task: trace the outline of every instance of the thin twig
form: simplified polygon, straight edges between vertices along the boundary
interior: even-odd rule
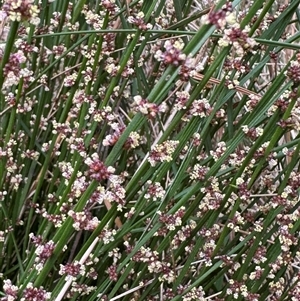
[[[262,97],[258,94],[241,86],[240,86],[237,85],[232,88],[239,92],[243,94],[250,95],[254,95],[259,97],[260,98]],[[208,81],[208,83],[219,85],[221,84],[221,81],[215,78],[211,77]],[[199,73],[198,73],[194,75],[193,74],[193,79],[201,81],[204,77],[204,75]]]

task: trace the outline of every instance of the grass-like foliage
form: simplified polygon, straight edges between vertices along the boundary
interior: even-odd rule
[[[299,155],[300,151],[300,30],[300,0],[237,0],[233,1],[187,0],[150,1],[146,0],[2,0],[0,6],[1,38],[0,61],[0,301],[81,300],[85,301],[178,300],[244,300],[251,301],[300,300],[300,205],[299,201],[300,175]]]

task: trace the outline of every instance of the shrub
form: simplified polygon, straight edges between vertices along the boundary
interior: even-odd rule
[[[299,190],[300,112],[299,0],[292,0],[287,6],[280,1],[220,1],[214,5],[213,1],[171,0],[162,1],[114,0],[89,1],[5,0],[1,3],[0,102],[0,221],[0,269],[2,286],[0,300],[111,300],[299,300]]]

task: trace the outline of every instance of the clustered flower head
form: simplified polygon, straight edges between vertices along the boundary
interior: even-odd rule
[[[186,109],[186,103],[188,102],[190,95],[187,91],[177,91],[175,95],[176,95],[176,100],[174,108],[175,110],[179,110]]]
[[[51,297],[51,293],[46,291],[43,287],[39,287],[39,288],[34,287],[32,283],[29,283],[23,292],[23,297],[19,300],[24,301],[45,301],[50,299]]]
[[[166,0],[164,1],[165,5],[165,11],[160,13],[155,19],[156,23],[156,27],[160,29],[163,28],[167,28],[170,24],[170,23],[175,16],[175,12],[174,3],[173,4],[172,0]]]
[[[145,17],[143,12],[139,11],[135,16],[129,16],[128,18],[128,22],[134,25],[139,28],[139,29],[144,31],[152,28],[152,24],[148,23],[148,24],[145,23],[144,18]]]
[[[248,294],[249,294],[247,286],[242,282],[239,282],[235,280],[231,279],[229,281],[229,288],[227,289],[227,293],[228,295],[232,295],[234,299],[238,299],[238,297],[242,297],[247,298]],[[248,300],[250,299],[245,299]],[[252,300],[251,298],[250,300]]]
[[[183,242],[190,238],[192,234],[192,230],[196,227],[196,222],[192,220],[191,219],[187,225],[182,225],[180,229],[180,227],[177,228],[179,228],[176,232],[171,243],[173,249],[175,250],[179,248]]]
[[[289,65],[287,72],[286,70],[286,74],[292,81],[292,82],[296,84],[300,82],[300,54],[299,56],[299,60],[294,60],[290,62],[290,67]]]
[[[232,12],[233,11],[232,4],[231,2],[226,2],[220,10],[216,11],[211,11],[207,17],[205,14],[205,23],[213,24],[214,25],[219,29],[224,28],[228,22],[229,22],[236,19],[235,18]]]
[[[249,99],[246,103],[246,110],[250,112],[255,108],[258,103],[260,99],[259,95],[251,94],[247,97],[249,97]]]
[[[150,180],[146,182],[149,186],[147,187],[147,191],[145,195],[143,196],[147,199],[153,199],[153,201],[155,201],[164,197],[165,193],[165,191],[159,182],[152,183],[152,181]]]
[[[137,112],[139,112],[145,115],[150,118],[154,118],[156,117],[158,113],[164,112],[166,111],[166,107],[165,103],[163,103],[160,105],[154,104],[156,103],[151,103],[149,100],[145,99],[144,99],[139,95],[137,95],[133,97],[134,101],[132,105],[133,110]]]
[[[109,244],[109,243],[114,241],[114,236],[116,235],[117,231],[115,229],[111,229],[107,226],[105,226],[103,230],[101,232],[99,236],[99,237],[103,242],[105,244]]]
[[[142,246],[132,257],[132,261],[146,263],[148,271],[152,274],[160,275],[158,277],[158,278],[160,282],[166,282],[170,283],[174,282],[175,278],[175,274],[172,268],[170,263],[160,259],[159,254],[157,251],[153,251],[151,248]],[[132,249],[132,245],[131,247],[128,242],[125,242],[125,247],[127,248],[127,252],[128,252]]]
[[[18,299],[18,291],[19,291],[18,287],[12,284],[11,280],[4,280],[3,291],[4,289],[5,296],[0,298],[1,301],[13,301],[17,300],[26,301],[45,301],[50,300],[51,296],[51,293],[46,291],[43,287],[34,287],[33,283],[29,282],[26,287],[23,291],[21,295],[21,299]]]
[[[103,140],[102,144],[104,145],[102,146],[112,146],[116,144],[123,132],[124,132],[125,128],[124,126],[119,124],[120,123],[112,123],[111,126],[113,132],[112,134],[108,134]],[[137,132],[133,131],[131,131],[124,145],[124,148],[129,150],[138,147],[142,142],[143,144],[142,137]]]
[[[184,295],[182,300],[185,301],[191,301],[195,300],[200,301],[204,301],[208,299],[206,298],[205,297],[205,293],[203,287],[199,286],[201,287],[195,287],[190,290],[190,291],[185,294]]]
[[[159,61],[163,62],[166,65],[172,65],[177,67],[178,66],[182,64],[186,60],[186,56],[182,51],[184,45],[185,44],[177,40],[175,41],[171,40],[167,40],[164,45],[164,47],[165,51],[158,50],[155,54],[155,58]]]
[[[187,56],[185,60],[181,65],[178,73],[180,80],[184,82],[188,82],[190,78],[193,74],[203,70],[203,67],[201,63],[197,63],[195,58],[191,57],[192,56]]]
[[[249,37],[248,32],[249,34],[250,28],[246,27],[245,29],[241,29],[239,22],[236,19],[236,17],[233,11],[232,4],[231,2],[226,2],[220,10],[210,12],[208,16],[204,16],[204,23],[216,25],[217,30],[223,33],[223,38],[219,39],[218,44],[222,47],[227,47],[228,45],[232,45],[236,52],[237,58],[234,60],[241,58],[247,51],[253,51],[254,46],[257,44],[253,38]],[[241,70],[242,72],[244,67],[243,66]]]
[[[44,244],[43,239],[40,235],[36,236],[32,233],[29,236],[33,244],[36,248],[35,252],[36,256],[35,261],[35,269],[39,272],[41,271],[45,263],[52,255],[54,251],[55,247],[55,243],[51,240],[45,243]]]
[[[115,14],[118,10],[118,8],[116,4],[116,1],[114,0],[101,0],[101,4],[109,13],[111,15]]]
[[[75,212],[72,210],[71,209],[68,213],[68,214],[73,220],[74,221],[73,226],[77,231],[83,230],[92,231],[98,226],[99,222],[98,218],[92,216],[91,212],[87,211],[87,210],[83,212]]]
[[[244,125],[242,127],[243,132],[250,138],[254,140],[263,134],[263,129],[259,127],[249,128],[248,126]]]
[[[67,275],[67,277],[65,279],[66,281],[70,279],[71,279],[74,281],[80,275],[84,275],[86,270],[85,267],[85,265],[80,263],[79,261],[75,261],[72,263],[68,263],[64,265],[62,264],[60,265],[60,269],[59,274],[62,275]]]
[[[108,275],[110,280],[116,282],[118,280],[118,276],[117,267],[114,263],[113,265],[109,266],[106,271],[106,272]]]
[[[155,146],[150,152],[148,160],[151,165],[152,166],[156,166],[154,165],[158,162],[168,162],[172,161],[172,155],[174,152],[180,141],[168,140],[166,141],[165,141],[161,144]]]
[[[228,45],[232,45],[236,51],[236,54],[241,57],[248,51],[250,51],[257,45],[256,41],[248,36],[248,32],[250,31],[250,28],[242,29],[240,28],[240,24],[236,23],[224,30],[224,36],[218,41],[219,45],[223,47],[227,47]]]
[[[24,54],[23,50],[18,50],[17,52],[13,53],[10,54],[8,62],[5,66],[3,72],[5,79],[2,90],[9,90],[13,85],[17,85],[19,82],[21,78],[23,78],[25,82],[24,83],[24,88],[26,88],[29,83],[33,80],[32,74],[34,74],[30,70],[23,66],[22,66],[27,60]]]
[[[111,127],[113,131],[113,133],[112,134],[108,134],[103,140],[102,144],[104,145],[102,146],[113,146],[119,139],[122,133],[124,132],[125,128],[126,127],[122,126],[118,123],[113,123],[112,122]]]
[[[201,188],[201,192],[205,194],[204,195],[199,205],[199,209],[200,209],[198,213],[199,216],[205,212],[209,210],[214,210],[218,209],[223,199],[224,194],[223,196],[221,189],[220,190],[220,185],[216,177],[211,177],[209,180],[209,184],[205,188]]]
[[[34,0],[5,0],[3,4],[2,9],[5,13],[8,18],[12,21],[17,21],[19,22],[24,21],[28,21],[33,24],[37,25],[39,21],[38,17],[39,11],[39,10],[38,6],[34,5]]]
[[[191,180],[195,180],[202,181],[204,180],[209,169],[209,168],[205,166],[202,166],[198,163],[194,165],[192,171],[190,172],[190,176]]]
[[[139,145],[143,143],[142,138],[137,132],[133,131],[131,132],[130,132],[129,136],[126,141],[124,147],[124,148],[129,150],[130,149],[134,149],[138,147]]]
[[[17,300],[18,294],[18,287],[12,284],[11,280],[8,279],[3,281],[3,290],[5,294],[5,297],[2,297],[0,300],[3,301],[12,301]]]
[[[244,74],[249,72],[250,68],[246,62],[245,64],[241,57],[236,57],[228,56],[225,61],[224,64],[224,70],[227,71],[236,70],[238,74]]]
[[[89,9],[88,5],[84,5],[82,12],[85,17],[86,21],[87,24],[91,26],[94,30],[98,30],[102,28],[106,13],[107,13],[111,16],[114,16],[118,11],[119,10],[114,0],[101,0],[101,4],[102,8],[99,13]]]
[[[190,114],[194,116],[198,116],[202,118],[210,115],[212,111],[212,108],[207,99],[203,98],[203,99],[193,101],[193,102],[189,111]]]
[[[109,178],[109,176],[113,174],[115,170],[113,167],[106,167],[103,162],[99,159],[99,155],[97,153],[93,153],[91,156],[91,157],[86,158],[85,163],[86,164],[87,164],[89,168],[88,173],[87,173],[90,178],[100,182]]]
[[[175,228],[182,225],[182,219],[185,213],[185,207],[181,206],[174,214],[170,214],[162,212],[158,212],[159,216],[160,214],[159,221],[164,224],[165,227],[169,230],[175,230]]]
[[[86,284],[80,283],[79,279],[84,276],[91,280],[97,280],[98,274],[93,265],[99,261],[98,258],[93,258],[94,255],[91,253],[85,261],[84,263],[76,260],[72,261],[74,262],[69,262],[65,264],[60,264],[59,274],[64,277],[64,281],[71,281],[71,288],[68,292],[66,296],[68,298],[72,298],[76,293],[81,295],[88,295],[97,288]]]
[[[226,144],[224,141],[220,141],[217,145],[216,149],[215,150],[211,150],[210,153],[215,161],[216,161],[225,153],[226,149],[227,149]]]

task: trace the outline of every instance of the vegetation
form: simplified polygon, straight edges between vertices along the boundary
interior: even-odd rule
[[[300,300],[300,251],[299,164],[300,130],[300,21],[299,0],[236,1],[184,0],[150,1],[126,0],[64,1],[60,0],[5,0],[1,2],[0,99],[0,301],[84,300],[129,300],[247,300],[251,301]]]

